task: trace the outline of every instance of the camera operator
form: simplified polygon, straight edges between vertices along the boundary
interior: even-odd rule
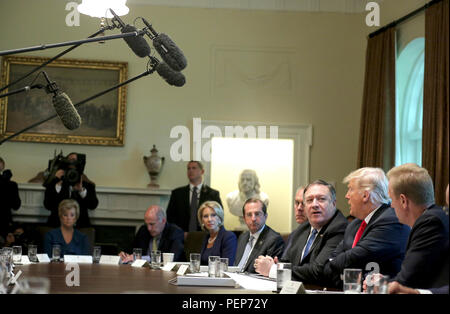
[[[95,184],[86,177],[83,173],[85,162],[85,155],[76,153],[70,153],[66,158],[56,157],[53,164],[57,170],[50,177],[49,181],[43,185],[46,187],[44,199],[44,207],[52,212],[51,213],[46,224],[51,227],[60,227],[60,221],[58,211],[58,207],[60,202],[65,199],[73,199],[77,201],[80,207],[80,215],[77,224],[77,228],[87,227],[91,226],[88,214],[88,209],[93,210],[98,206],[98,200],[96,195]],[[56,169],[50,169],[51,172]]]
[[[2,238],[5,239],[12,224],[12,220],[11,209],[15,210],[19,209],[21,205],[21,201],[19,196],[18,187],[17,183],[11,180],[12,173],[9,169],[5,169],[5,162],[0,156],[0,237],[4,237]]]

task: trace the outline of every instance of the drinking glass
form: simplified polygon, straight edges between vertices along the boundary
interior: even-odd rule
[[[276,278],[277,286],[277,291],[280,291],[286,283],[286,282],[291,280],[292,274],[292,267],[291,263],[277,263],[277,274]]]
[[[190,265],[189,265],[191,274],[192,273],[199,273],[200,271],[200,263],[201,255],[198,253],[190,253]]]
[[[209,256],[208,261],[208,276],[211,277],[218,277],[219,275],[219,269],[220,257],[218,256]]]
[[[133,251],[133,257],[134,261],[139,260],[137,259],[142,259],[142,248],[134,248]]]
[[[374,273],[376,274],[371,274],[367,275],[366,279],[367,293],[370,294],[387,294],[388,285],[389,277],[378,273]]]
[[[101,256],[101,246],[94,246],[93,251],[93,263],[99,263]]]
[[[54,244],[52,247],[52,261],[55,262],[59,262],[61,255],[61,246],[58,244]]]
[[[33,262],[37,262],[37,245],[31,244],[29,244],[28,247],[28,256],[30,261]]]
[[[154,269],[159,269],[161,265],[161,251],[151,251],[151,268]]]
[[[220,258],[219,261],[219,277],[225,277],[224,271],[225,272],[229,271],[228,270],[229,259],[227,258]]]
[[[21,263],[22,253],[22,246],[13,246],[13,263],[17,264]]]
[[[361,291],[362,269],[344,269],[344,276],[343,280],[344,284],[344,293],[347,294],[359,294]]]

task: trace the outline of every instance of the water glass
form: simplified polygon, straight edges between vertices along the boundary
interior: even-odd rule
[[[60,261],[61,253],[61,246],[58,244],[54,244],[52,247],[52,261],[54,262],[58,262]]]
[[[219,269],[220,257],[218,256],[209,256],[208,261],[208,276],[211,277],[219,277]]]
[[[159,269],[161,265],[161,251],[151,251],[151,268],[154,269]]]
[[[21,280],[20,281],[20,289],[18,293],[21,294],[49,294],[50,290],[50,281],[48,278],[42,277],[27,277]]]
[[[199,273],[200,271],[200,265],[201,255],[198,253],[190,253],[190,265],[189,265],[191,274],[192,273]]]
[[[229,271],[228,270],[229,259],[227,258],[220,258],[219,261],[219,277],[223,278],[224,277],[225,277],[224,271],[225,272]]]
[[[134,248],[133,251],[133,260],[135,261],[139,259],[142,259],[142,248]]]
[[[9,278],[12,271],[13,261],[13,249],[10,247],[4,247],[2,250],[2,260],[5,266],[6,266],[7,278]]]
[[[101,256],[101,246],[94,246],[93,249],[93,263],[99,263]]]
[[[21,263],[22,253],[22,247],[20,246],[13,246],[13,263],[15,264],[19,264]]]
[[[344,286],[343,286],[345,295],[346,294],[357,294],[361,293],[362,274],[362,270],[360,269],[344,269],[344,274],[343,278]]]
[[[28,255],[30,262],[38,262],[37,255],[37,245],[31,244],[29,244],[28,247]]]
[[[390,277],[377,273],[373,274],[371,274],[367,275],[366,279],[367,293],[370,294],[387,294],[389,278]]]
[[[287,282],[291,280],[292,276],[292,267],[291,263],[277,263],[277,274],[276,279],[277,287],[277,291],[280,291]]]

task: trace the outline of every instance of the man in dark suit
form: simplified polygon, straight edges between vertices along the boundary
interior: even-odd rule
[[[169,222],[177,225],[186,232],[193,231],[200,231],[201,229],[197,219],[197,211],[201,204],[207,201],[215,201],[222,205],[219,192],[213,189],[202,182],[203,180],[204,169],[202,164],[198,161],[190,161],[187,166],[187,176],[189,180],[189,185],[177,188],[172,191],[167,210],[167,219]]]
[[[21,200],[19,194],[18,186],[16,182],[11,180],[12,172],[8,169],[5,170],[5,164],[4,160],[0,156],[0,246],[3,238],[3,240],[6,240],[9,231],[12,225],[12,215],[11,210],[18,210],[21,205]]]
[[[388,172],[389,182],[389,194],[392,200],[392,204],[400,221],[412,228],[408,239],[405,257],[400,271],[393,280],[404,286],[421,289],[438,288],[444,286],[448,289],[449,279],[448,251],[449,247],[449,220],[442,208],[434,204],[434,193],[433,182],[426,169],[422,168],[415,164],[409,163],[395,167]]]
[[[292,244],[284,253],[280,261],[292,263],[292,276],[295,280],[311,284],[321,284],[321,279],[323,270],[323,266],[342,239],[348,222],[342,213],[336,209],[336,193],[334,187],[330,184],[322,180],[317,180],[308,185],[304,190],[304,198],[305,210],[308,220],[302,224],[291,234],[289,238]],[[276,273],[276,267],[274,263],[278,262],[278,258],[264,257],[260,256],[255,262],[255,267],[257,272],[266,276],[275,277]]]
[[[145,259],[153,250],[158,250],[165,253],[174,253],[174,261],[185,261],[184,246],[184,232],[176,225],[168,223],[166,219],[166,215],[163,209],[157,205],[152,205],[147,210],[144,217],[145,224],[141,226],[137,233],[133,242],[133,248],[141,248]],[[121,258],[122,262],[128,262],[133,260],[133,255],[124,252],[120,252],[119,255]]]
[[[78,183],[72,185],[67,182],[64,177],[66,171],[62,169],[58,169],[55,174],[55,176],[47,186],[44,195],[44,207],[51,212],[47,222],[47,225],[51,227],[60,227],[60,221],[58,213],[58,207],[61,201],[68,199],[72,199],[78,202],[80,209],[80,215],[76,225],[77,228],[90,227],[91,225],[88,213],[88,210],[93,210],[97,207],[99,202],[96,193],[95,184],[82,174]],[[78,153],[70,153],[67,157],[67,159],[75,164],[78,159]]]
[[[244,203],[243,210],[244,219],[249,231],[244,232],[239,236],[235,262],[235,266],[239,266],[241,271],[251,273],[255,273],[254,263],[255,259],[261,255],[267,255],[272,257],[281,256],[284,249],[284,241],[280,234],[271,229],[266,223],[267,215],[267,207],[260,199],[250,198]]]
[[[398,273],[404,257],[406,244],[410,228],[400,223],[393,209],[389,206],[388,188],[388,182],[383,170],[379,168],[372,168],[366,167],[352,172],[342,181],[348,185],[348,191],[346,197],[350,206],[350,215],[356,217],[347,227],[342,241],[331,255],[324,268],[324,278],[328,283],[337,287],[342,287],[341,275],[345,268],[358,268],[367,271],[381,272],[392,277]]]

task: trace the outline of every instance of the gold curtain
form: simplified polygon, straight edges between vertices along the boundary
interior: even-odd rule
[[[396,58],[395,43],[395,27],[391,27],[385,31],[368,39],[366,54],[365,76],[362,109],[360,124],[360,131],[358,157],[358,168],[367,166],[374,167],[380,167],[387,171],[394,165],[395,161],[395,62]]]
[[[425,22],[425,59],[423,117],[422,160],[422,166],[428,170],[434,181],[436,204],[443,205],[445,202],[445,191],[446,187],[449,182],[449,0],[445,0],[433,5],[426,9]]]

